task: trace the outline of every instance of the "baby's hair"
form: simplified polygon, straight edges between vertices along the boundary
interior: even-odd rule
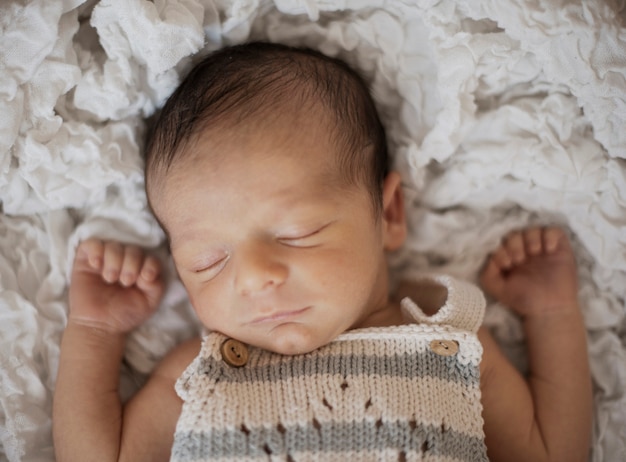
[[[331,117],[327,125],[333,140],[337,142],[340,154],[337,160],[340,177],[349,185],[365,185],[371,195],[376,213],[380,212],[382,205],[382,185],[388,170],[388,154],[385,133],[372,98],[363,79],[343,61],[306,48],[296,48],[278,44],[254,42],[221,49],[209,55],[196,65],[166,102],[148,136],[146,148],[146,186],[150,198],[150,192],[176,163],[183,160],[187,148],[204,129],[218,128],[215,133],[235,133],[238,127],[279,116],[282,108],[289,107],[312,111],[320,108]]]

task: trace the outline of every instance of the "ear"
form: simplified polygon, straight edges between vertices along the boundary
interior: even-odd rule
[[[391,251],[396,250],[402,246],[406,238],[407,233],[406,218],[404,206],[404,199],[400,175],[396,172],[390,172],[384,180],[383,189],[383,214],[382,218],[383,232],[383,242],[385,250]]]

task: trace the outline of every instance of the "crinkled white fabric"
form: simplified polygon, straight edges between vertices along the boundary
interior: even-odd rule
[[[406,249],[391,260],[398,273],[434,270],[474,279],[484,258],[506,231],[532,223],[560,223],[571,228],[580,265],[581,293],[588,329],[596,408],[592,460],[623,460],[626,456],[626,329],[624,291],[626,280],[626,30],[621,25],[623,3],[601,0],[579,2],[528,0],[146,0],[95,0],[23,1],[11,0],[0,3],[0,196],[3,214],[0,218],[0,456],[12,461],[53,461],[50,414],[61,334],[67,317],[66,288],[69,267],[77,241],[90,236],[119,239],[162,250],[163,237],[147,209],[143,187],[141,149],[145,118],[163,103],[195,60],[213,49],[254,38],[314,47],[347,60],[369,80],[386,125],[397,168],[404,174],[411,230]],[[159,313],[131,337],[123,388],[126,396],[169,348],[196,329],[182,288],[170,271],[172,283]],[[520,369],[525,368],[520,329],[511,313],[494,304],[488,310],[487,321]]]

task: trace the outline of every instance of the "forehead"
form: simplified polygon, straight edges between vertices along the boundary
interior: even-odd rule
[[[177,240],[179,232],[191,227],[197,222],[200,214],[210,214],[221,220],[234,222],[249,214],[251,209],[263,209],[266,216],[278,216],[286,210],[305,206],[312,208],[336,200],[340,191],[345,195],[346,187],[341,175],[337,161],[338,153],[327,130],[319,124],[293,122],[259,130],[254,127],[228,134],[205,131],[190,148],[185,161],[177,165],[169,172],[157,194],[152,194],[151,201],[155,212],[173,241]]]

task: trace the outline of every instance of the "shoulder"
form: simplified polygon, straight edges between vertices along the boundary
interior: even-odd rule
[[[169,353],[161,362],[154,371],[153,375],[169,379],[175,381],[179,378],[192,361],[197,357],[200,352],[202,341],[200,337],[194,337],[180,344]]]
[[[489,381],[495,367],[504,360],[504,357],[500,350],[499,346],[486,326],[482,326],[478,329],[477,336],[482,346],[483,350],[482,360],[480,365],[481,381],[483,384]]]
[[[178,419],[180,415],[183,403],[176,393],[175,384],[178,378],[198,354],[200,350],[201,342],[200,338],[193,338],[182,343],[173,349],[159,364],[155,369],[145,385],[124,407],[123,444],[120,450],[120,460],[138,460],[138,454],[142,455],[141,460],[168,460],[173,442],[173,437]]]

